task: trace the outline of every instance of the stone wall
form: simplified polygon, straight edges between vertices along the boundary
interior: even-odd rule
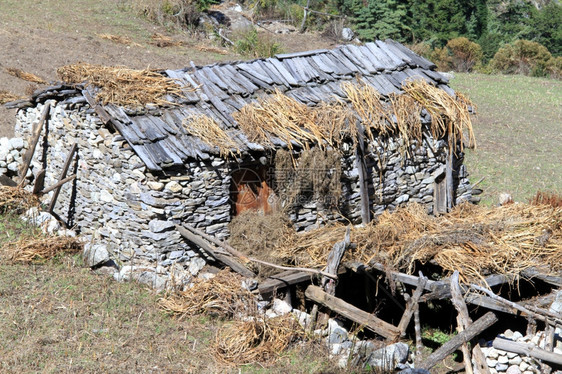
[[[425,134],[420,145],[416,140],[412,142],[407,152],[402,148],[403,144],[402,140],[395,137],[390,137],[375,143],[369,143],[366,158],[370,209],[376,217],[386,210],[391,211],[410,202],[414,202],[425,205],[429,214],[433,214],[435,179],[444,176],[448,149],[446,140],[435,140],[429,134]],[[356,158],[351,144],[343,144],[344,155],[341,159],[342,167],[342,193],[336,210],[319,210],[314,200],[304,205],[290,215],[298,230],[305,230],[324,224],[327,220],[340,219],[356,224],[361,223],[361,197],[359,185],[359,175],[356,166]],[[471,200],[472,190],[463,161],[463,153],[457,148],[453,171],[456,199],[456,204]]]
[[[167,175],[152,175],[119,134],[110,132],[86,105],[61,102],[53,104],[47,130],[43,130],[31,167],[30,181],[46,165],[45,186],[56,183],[73,142],[78,144],[78,156],[67,174],[77,173],[75,180],[63,186],[54,211],[70,226],[75,225],[89,247],[108,254],[120,267],[127,265],[118,277],[127,277],[138,268],[142,270],[142,280],[150,281],[159,286],[169,280],[172,268],[176,277],[185,278],[196,275],[205,263],[200,253],[185,242],[174,228],[174,223],[186,222],[220,238],[228,235],[227,225],[230,219],[228,170],[223,160],[216,159],[205,162],[191,162],[186,168]],[[39,120],[44,105],[40,104],[36,107],[18,111],[16,133],[28,138],[33,124]],[[42,199],[46,202],[50,201],[51,193]],[[105,260],[105,256],[99,256],[98,261]]]
[[[0,176],[5,176],[14,180],[18,173],[19,168],[28,145],[27,141],[20,137],[10,138],[2,137],[0,140]]]

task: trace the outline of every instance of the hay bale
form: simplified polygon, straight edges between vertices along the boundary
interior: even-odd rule
[[[236,312],[247,311],[254,312],[256,309],[256,301],[253,294],[241,286],[242,278],[238,275],[227,270],[223,270],[217,274],[214,278],[208,280],[197,278],[193,280],[188,289],[180,291],[171,291],[159,300],[159,304],[162,309],[173,314],[177,314],[182,318],[202,314],[221,317],[232,317]]]
[[[163,97],[169,95],[182,96],[182,88],[174,81],[154,71],[148,69],[142,70],[136,70],[123,67],[109,67],[84,63],[72,64],[57,69],[57,74],[62,81],[69,83],[86,83],[99,89],[97,97],[104,105],[110,103],[122,106],[129,106],[133,107],[142,106],[150,103],[158,105],[176,105]]]
[[[17,214],[21,214],[30,208],[39,205],[39,201],[37,197],[29,192],[20,187],[0,186],[0,214],[6,214],[10,213]]]
[[[17,68],[8,67],[4,70],[9,74],[20,79],[35,83],[42,84],[46,84],[47,82],[43,79],[34,74],[26,72],[21,69]]]
[[[82,244],[76,237],[56,236],[42,236],[33,238],[25,237],[21,237],[16,240],[4,243],[1,248],[1,257],[5,260],[14,263],[28,263],[47,260],[62,254],[71,254],[78,253],[82,248]]]
[[[249,320],[241,321],[233,321],[222,328],[217,332],[214,344],[214,349],[215,355],[219,361],[225,364],[236,366],[253,363],[259,363],[264,366],[273,365],[280,355],[291,343],[305,336],[304,330],[291,314],[272,318],[260,318],[256,317]]]

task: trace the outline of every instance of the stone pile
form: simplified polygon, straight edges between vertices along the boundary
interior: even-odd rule
[[[27,141],[20,137],[10,138],[2,137],[0,140],[0,176],[5,176],[13,180],[18,174],[18,170],[22,162],[23,157],[27,149],[28,145]],[[30,171],[28,175],[31,175]]]
[[[492,341],[486,342],[486,347],[481,347],[486,359],[487,364],[492,374],[498,373],[517,374],[536,374],[541,373],[541,366],[539,361],[535,358],[511,352],[508,352],[492,347]],[[546,339],[546,335],[544,331],[540,331],[531,336],[524,336],[519,332],[508,329],[504,333],[499,335],[500,338],[508,339],[512,341],[526,344],[530,344],[545,350]],[[557,345],[553,349],[553,353],[562,354],[562,341],[558,338],[556,341]],[[553,373],[561,374],[562,371],[557,371]]]

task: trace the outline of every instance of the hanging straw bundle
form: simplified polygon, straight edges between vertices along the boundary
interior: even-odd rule
[[[256,305],[255,297],[247,290],[241,287],[241,277],[227,270],[223,270],[217,274],[214,278],[207,280],[198,278],[194,279],[189,288],[185,290],[177,292],[171,292],[159,300],[160,307],[165,311],[185,317],[201,314],[224,317],[230,317],[239,311],[255,311]]]
[[[140,106],[151,103],[158,105],[175,105],[163,97],[170,95],[182,96],[181,87],[171,79],[149,69],[141,70],[135,70],[124,67],[109,67],[84,63],[64,66],[56,70],[60,79],[68,83],[80,83],[87,82],[87,84],[100,89],[96,97],[104,104],[112,103],[117,105],[126,106]]]
[[[13,94],[5,90],[0,90],[0,105],[13,101],[23,99],[26,97]]]
[[[266,366],[273,364],[282,352],[288,347],[290,343],[304,336],[304,330],[291,314],[272,318],[260,318],[256,317],[250,320],[242,321],[233,321],[218,331],[214,343],[215,356],[223,363],[236,366],[253,363],[259,363]]]
[[[287,144],[289,148],[293,148],[292,142],[296,142],[301,148],[308,149],[310,144],[316,144],[322,148],[326,145],[335,146],[349,133],[348,125],[351,115],[346,109],[343,103],[338,102],[322,104],[317,107],[309,107],[277,91],[266,99],[260,99],[255,103],[244,106],[239,112],[233,114],[241,129],[249,136],[251,141],[272,146],[271,137],[277,137]]]
[[[227,157],[228,156],[234,157],[241,152],[238,145],[228,133],[220,127],[220,125],[213,119],[205,115],[193,115],[184,119],[182,123],[185,130],[190,134],[199,138],[204,142],[213,147],[217,147],[221,156]]]

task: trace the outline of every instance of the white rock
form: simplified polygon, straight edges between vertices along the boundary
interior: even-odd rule
[[[343,28],[341,32],[341,36],[344,41],[348,42],[353,40],[354,36],[355,36],[353,31],[349,28]]]
[[[499,357],[499,353],[495,348],[491,347],[492,348],[489,348],[487,353],[486,356],[487,357],[491,359],[497,359]]]
[[[520,356],[516,355],[516,356],[509,359],[508,363],[511,365],[517,365],[521,364],[522,360],[522,358]]]
[[[163,184],[164,183],[151,181],[147,183],[148,187],[153,190],[157,191],[161,191],[163,190],[165,185]]]
[[[10,152],[13,148],[10,139],[6,138],[7,137],[4,137],[0,138],[0,152],[4,151],[6,154]]]
[[[486,362],[488,367],[493,368],[498,364],[498,361],[495,359],[490,358],[486,358]]]
[[[407,344],[403,343],[395,343],[382,348],[375,351],[371,354],[367,360],[367,363],[372,367],[390,371],[396,368],[397,364],[406,362],[409,354],[409,348]]]
[[[331,345],[331,354],[333,355],[337,355],[341,352],[342,346],[342,345],[338,343],[335,343]]]
[[[522,332],[521,334],[519,331],[514,331],[513,335],[512,340],[516,341],[522,338],[523,338]]]
[[[13,149],[20,150],[23,148],[24,148],[24,141],[23,139],[19,137],[16,137],[9,140]]]
[[[102,244],[98,244],[86,243],[83,250],[83,257],[85,262],[87,266],[92,267],[102,264],[110,260],[109,253],[106,246]]]
[[[273,301],[273,305],[272,307],[273,311],[279,315],[284,315],[290,313],[293,309],[288,303],[280,299],[275,298]]]
[[[171,181],[165,185],[165,190],[167,190],[173,193],[177,193],[182,191],[183,188],[179,183],[175,181]]]
[[[206,264],[205,260],[199,257],[196,257],[190,261],[189,268],[190,269],[188,269],[192,276],[196,276],[203,268]]]
[[[520,370],[524,372],[525,371],[531,366],[527,363],[528,362],[522,361],[519,365]]]
[[[507,355],[503,356],[505,355],[500,355],[498,358],[498,363],[501,364],[507,364],[509,360],[508,359]]]

